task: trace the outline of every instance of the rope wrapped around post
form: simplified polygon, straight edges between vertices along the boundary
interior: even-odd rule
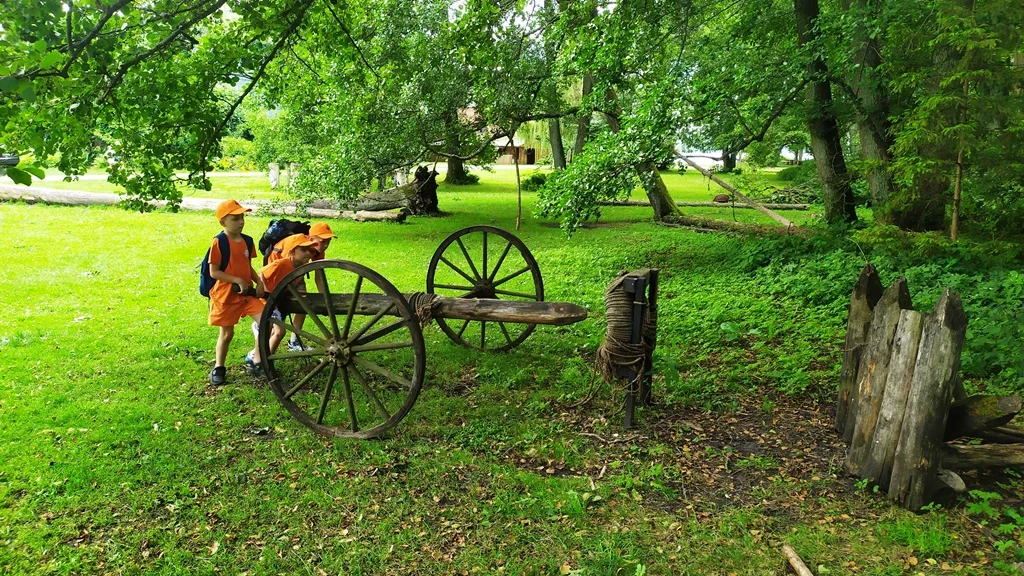
[[[634,297],[644,299],[643,293],[633,295],[625,290],[623,284],[629,275],[628,271],[621,271],[605,290],[605,298],[607,328],[605,342],[599,346],[595,363],[595,368],[605,382],[611,384],[616,378],[616,367],[628,367],[635,376],[626,383],[628,388],[632,388],[641,382],[647,369],[646,356],[656,347],[657,325],[657,312],[644,300],[641,337],[639,343],[631,343],[632,338]]]
[[[429,325],[436,313],[441,303],[441,298],[435,294],[419,292],[408,295],[408,302],[415,311],[420,321],[422,327]]]

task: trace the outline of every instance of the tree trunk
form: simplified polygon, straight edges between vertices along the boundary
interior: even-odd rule
[[[808,66],[809,75],[812,80],[808,89],[808,98],[811,108],[808,126],[811,138],[811,148],[815,158],[817,171],[823,190],[824,215],[827,223],[856,222],[853,193],[842,150],[838,125],[834,112],[827,67],[821,56],[814,56]],[[800,45],[805,46],[817,43],[817,32],[814,26],[819,14],[818,0],[793,0]]]
[[[455,157],[449,157],[447,160],[447,172],[445,182],[451,184],[460,185],[465,183],[467,176],[463,160]]]
[[[549,136],[552,152],[552,164],[554,169],[563,171],[566,167],[566,161],[564,147],[561,132],[560,121],[557,117],[548,120],[549,126]]]
[[[723,153],[723,172],[732,172],[736,169],[737,157],[736,153]]]
[[[580,114],[575,143],[573,149],[573,157],[580,154],[589,135],[592,113],[588,110]],[[584,75],[582,89],[582,99],[585,101],[592,92],[595,80],[592,74],[588,73]]]

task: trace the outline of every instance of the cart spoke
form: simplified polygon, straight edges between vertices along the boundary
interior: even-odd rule
[[[364,336],[361,333],[349,340],[350,343],[354,345],[364,345],[378,339],[406,326],[406,320],[399,320]]]
[[[443,256],[439,256],[439,260],[445,263],[451,269],[459,274],[469,282],[472,284],[475,284],[476,280],[454,265],[453,263]]]
[[[305,385],[309,381],[316,375],[323,370],[324,367],[330,362],[330,358],[324,358],[321,362],[292,388],[285,393],[284,398],[289,399]]]
[[[347,402],[351,428],[352,432],[357,432],[359,428],[356,416],[355,406],[354,406],[348,372],[347,369],[342,371],[342,381]]]
[[[359,356],[352,356],[351,360],[360,366],[376,373],[394,382],[402,385],[408,389],[412,388],[412,383],[405,378],[388,370],[385,368],[373,362],[367,360]]]
[[[511,291],[494,289],[494,292],[501,295],[512,296],[531,299],[536,300],[536,294],[530,294]]]
[[[483,231],[482,254],[482,278],[488,278],[487,261],[488,252],[487,235],[487,231]]]
[[[332,333],[335,338],[339,338],[340,336],[336,315],[333,306],[333,302],[330,291],[326,274],[323,274],[318,270],[315,276],[316,278],[317,274],[322,281],[322,290],[326,309],[331,322]]]
[[[322,356],[326,354],[325,349],[312,349],[314,350],[294,351],[288,351],[276,353],[269,356],[268,359],[273,360],[281,360],[297,358]]]
[[[369,398],[374,406],[381,414],[386,419],[390,419],[391,415],[387,409],[367,382],[361,373],[355,365],[350,365],[352,375],[364,392]]]
[[[350,351],[355,353],[358,352],[365,352],[377,350],[383,350],[405,348],[414,346],[412,341],[405,341],[403,342],[387,342],[371,344],[351,346]]]
[[[442,288],[444,289],[470,291],[474,290],[474,286],[467,286],[444,284],[434,284],[434,288]]]
[[[465,246],[460,238],[456,238],[456,241],[460,248],[474,275],[476,279],[480,279],[481,277],[474,264]]]
[[[507,276],[506,276],[499,280],[493,282],[493,286],[496,287],[509,281],[529,271],[531,267],[527,266]]]
[[[346,319],[342,333],[340,338],[343,340],[347,338],[351,325],[354,313],[356,309],[358,299],[360,292],[363,279],[363,276],[358,276],[356,282]]]
[[[458,332],[458,336],[460,339],[468,326],[470,322],[469,320],[465,320],[462,326]]]
[[[485,334],[486,322],[482,321],[481,320],[480,335],[481,343],[480,348],[486,348],[486,339]]]
[[[332,338],[332,334],[315,313],[302,295],[297,291],[295,287],[289,284],[286,287],[294,299],[298,302],[305,312],[307,316],[311,318],[328,340]]]
[[[338,369],[338,365],[333,362],[327,385],[323,394],[318,414],[316,420],[317,424],[322,424],[331,393],[332,393],[334,383],[336,380]]]
[[[505,338],[508,344],[512,344],[513,341],[508,332],[503,322],[498,322],[499,327]]]
[[[512,242],[507,242],[506,246],[503,251],[497,263],[491,273],[488,279],[493,282],[493,281],[502,265],[512,246]]]
[[[298,335],[308,340],[319,344],[322,346],[326,346],[327,341],[320,337],[312,334],[276,318],[270,317],[270,324],[280,326],[286,330]]]

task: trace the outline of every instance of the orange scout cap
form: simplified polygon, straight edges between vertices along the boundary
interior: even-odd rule
[[[338,238],[332,231],[329,225],[323,222],[318,222],[311,226],[309,234],[311,236],[316,236],[323,239],[332,238]]]
[[[216,209],[216,217],[219,221],[227,215],[238,214],[242,214],[253,210],[245,208],[234,200],[225,200],[218,205]]]
[[[314,241],[308,236],[301,234],[296,234],[286,238],[283,242],[282,247],[282,254],[286,256],[290,256],[293,250],[298,247],[310,247],[315,245]]]

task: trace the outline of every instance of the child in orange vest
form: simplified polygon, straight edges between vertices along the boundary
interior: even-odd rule
[[[316,251],[316,241],[306,235],[298,234],[287,238],[280,243],[281,249],[281,256],[269,263],[261,270],[259,275],[268,294],[273,291],[286,276],[298,267],[310,261]],[[269,347],[272,353],[276,350],[284,336],[284,328],[274,323],[270,336]],[[254,349],[246,356],[246,364],[253,372],[257,372],[261,369],[258,358],[258,350]],[[301,278],[292,281],[300,293],[305,293],[305,287]],[[273,317],[281,319],[279,311],[273,310]]]
[[[311,226],[308,237],[314,241],[315,252],[311,259],[315,261],[324,259],[326,251],[329,247],[332,239],[337,237],[326,222],[317,222]],[[284,251],[282,246],[292,237],[288,237],[275,245],[268,255],[268,263],[283,258]],[[302,344],[297,334],[293,334],[288,343],[288,350],[293,351],[309,350],[310,348]],[[305,314],[294,314],[294,324],[299,330],[303,327]],[[323,272],[318,270],[313,274],[319,290],[323,292],[322,285]],[[303,289],[305,284],[303,279]]]
[[[242,233],[244,226],[244,214],[252,211],[243,207],[235,200],[226,200],[218,205],[215,214],[229,241],[230,255],[226,258],[221,254],[219,241],[215,238],[210,246],[209,259],[210,276],[217,281],[210,290],[209,325],[220,327],[215,352],[215,366],[210,374],[210,382],[216,386],[226,383],[226,371],[225,362],[229,346],[234,334],[234,327],[242,317],[248,316],[258,320],[263,310],[263,301],[259,298],[265,290],[263,279],[254,270],[251,261],[256,255],[249,247],[253,244],[251,238],[247,240]],[[256,297],[242,294],[251,290],[254,281],[256,285]],[[221,262],[228,260],[226,269],[221,270]],[[253,361],[259,362],[258,351]]]

